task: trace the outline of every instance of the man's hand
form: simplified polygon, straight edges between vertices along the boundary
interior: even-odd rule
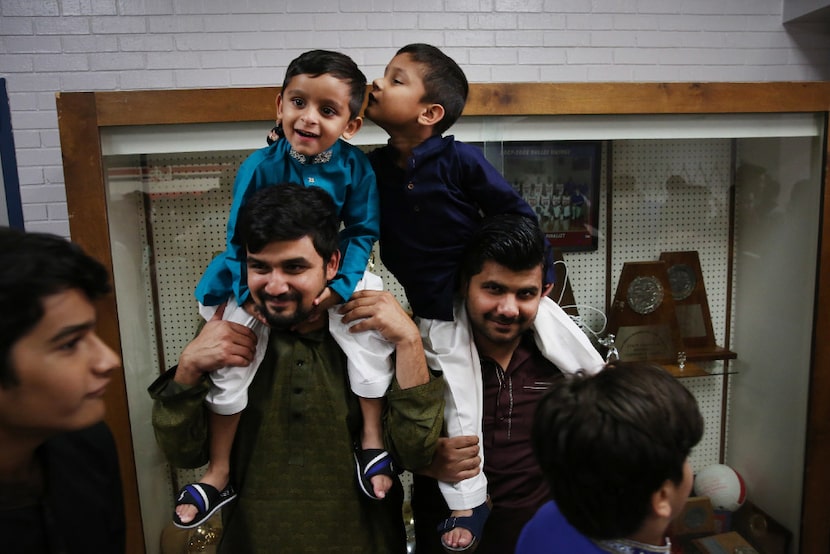
[[[225,308],[221,305],[212,318],[204,326],[200,332],[185,348],[180,356],[179,363],[174,380],[183,385],[191,386],[199,382],[204,374],[228,366],[247,366],[253,361],[257,339],[255,332],[241,324],[221,320]]]
[[[417,472],[443,482],[453,483],[473,477],[480,472],[480,463],[478,437],[474,436],[460,436],[451,438],[443,437],[439,438],[433,459],[430,465]]]
[[[384,339],[395,345],[395,376],[400,389],[406,389],[428,383],[430,378],[419,330],[410,316],[406,313],[392,294],[386,291],[363,290],[353,294],[351,299],[338,310],[343,315],[342,322],[346,324],[357,321],[350,328],[350,332],[355,333],[374,330],[380,333]]]
[[[347,324],[355,321],[359,321],[349,329],[354,333],[372,330],[378,331],[386,340],[395,344],[399,344],[411,341],[420,341],[420,334],[413,320],[402,308],[395,297],[388,291],[363,290],[354,293],[349,302],[347,302],[339,309],[339,313],[343,315],[343,323]]]

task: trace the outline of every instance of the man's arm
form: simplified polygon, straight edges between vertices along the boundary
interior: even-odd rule
[[[230,365],[248,365],[252,359],[256,338],[255,334],[245,326],[221,320],[221,309],[219,314],[206,324],[198,335],[183,351],[179,360],[179,365],[169,370],[147,388],[154,401],[152,421],[157,441],[168,460],[174,467],[199,467],[208,460],[207,444],[208,438],[207,416],[204,406],[204,399],[210,387],[210,381],[204,377],[209,372]]]

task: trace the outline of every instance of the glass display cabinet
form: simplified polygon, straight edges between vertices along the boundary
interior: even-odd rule
[[[827,217],[829,83],[677,83],[473,84],[464,117],[449,131],[461,140],[476,143],[536,210],[541,224],[558,253],[556,298],[601,349],[615,348],[622,358],[657,360],[695,394],[705,418],[706,432],[690,458],[695,471],[716,463],[730,464],[744,476],[749,499],[792,533],[791,552],[827,552],[830,481],[830,346],[820,338],[830,331],[830,224]],[[57,99],[71,236],[110,268],[116,290],[100,303],[99,332],[123,356],[124,376],[108,390],[108,420],[117,436],[128,508],[130,552],[156,552],[160,530],[169,521],[173,491],[187,474],[171,471],[154,444],[147,386],[175,361],[200,324],[192,291],[207,262],[222,248],[235,170],[251,151],[262,146],[273,123],[276,88],[60,93]],[[387,141],[381,130],[368,123],[352,141],[368,150]],[[404,294],[376,258],[377,269],[404,304]]]

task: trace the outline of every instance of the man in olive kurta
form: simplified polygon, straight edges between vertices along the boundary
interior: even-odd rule
[[[344,355],[328,331],[328,318],[314,318],[311,303],[336,273],[339,256],[336,250],[336,218],[324,217],[332,201],[317,189],[287,185],[265,189],[252,198],[241,224],[246,226],[248,285],[257,310],[272,328],[267,353],[249,388],[249,399],[236,433],[231,464],[231,480],[238,493],[238,499],[223,508],[224,530],[220,551],[238,553],[343,552],[389,554],[406,551],[401,509],[402,489],[398,480],[384,500],[373,500],[361,493],[357,484],[353,451],[361,426],[359,405],[349,386]],[[427,368],[417,328],[390,294],[370,291],[355,294],[347,306],[346,322],[360,319],[360,329],[375,329],[396,346],[396,378],[388,393],[384,424],[386,446],[399,466],[415,470],[430,463],[442,425],[443,380],[432,375]],[[149,387],[155,401],[153,423],[159,444],[174,467],[198,467],[208,460],[208,419],[203,400],[210,386],[207,374],[221,366],[242,365],[252,356],[255,338],[249,328],[214,318],[183,351],[178,364]],[[326,242],[314,228],[286,234],[280,228],[298,223],[303,214],[326,234],[335,236],[332,250],[318,245]]]

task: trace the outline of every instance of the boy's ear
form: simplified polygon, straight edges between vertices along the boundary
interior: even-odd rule
[[[549,295],[553,289],[554,285],[554,283],[548,283],[548,284],[542,286],[542,292],[541,296],[544,297]]]
[[[445,111],[442,105],[438,104],[428,104],[421,113],[418,118],[419,124],[426,126],[434,126],[444,117]]]
[[[358,131],[362,128],[363,120],[362,116],[359,116],[349,121],[341,135],[346,140],[350,139],[357,134]]]
[[[673,482],[671,479],[666,479],[659,489],[652,494],[651,501],[653,514],[662,519],[669,521],[679,514],[673,511],[675,506],[685,504],[685,497],[678,505],[678,484]]]
[[[339,250],[335,250],[332,254],[330,258],[325,265],[325,277],[327,282],[333,280],[339,270],[340,264],[341,255]]]
[[[277,121],[280,121],[282,117],[282,96],[281,94],[277,94],[275,101],[277,115],[276,118]]]

